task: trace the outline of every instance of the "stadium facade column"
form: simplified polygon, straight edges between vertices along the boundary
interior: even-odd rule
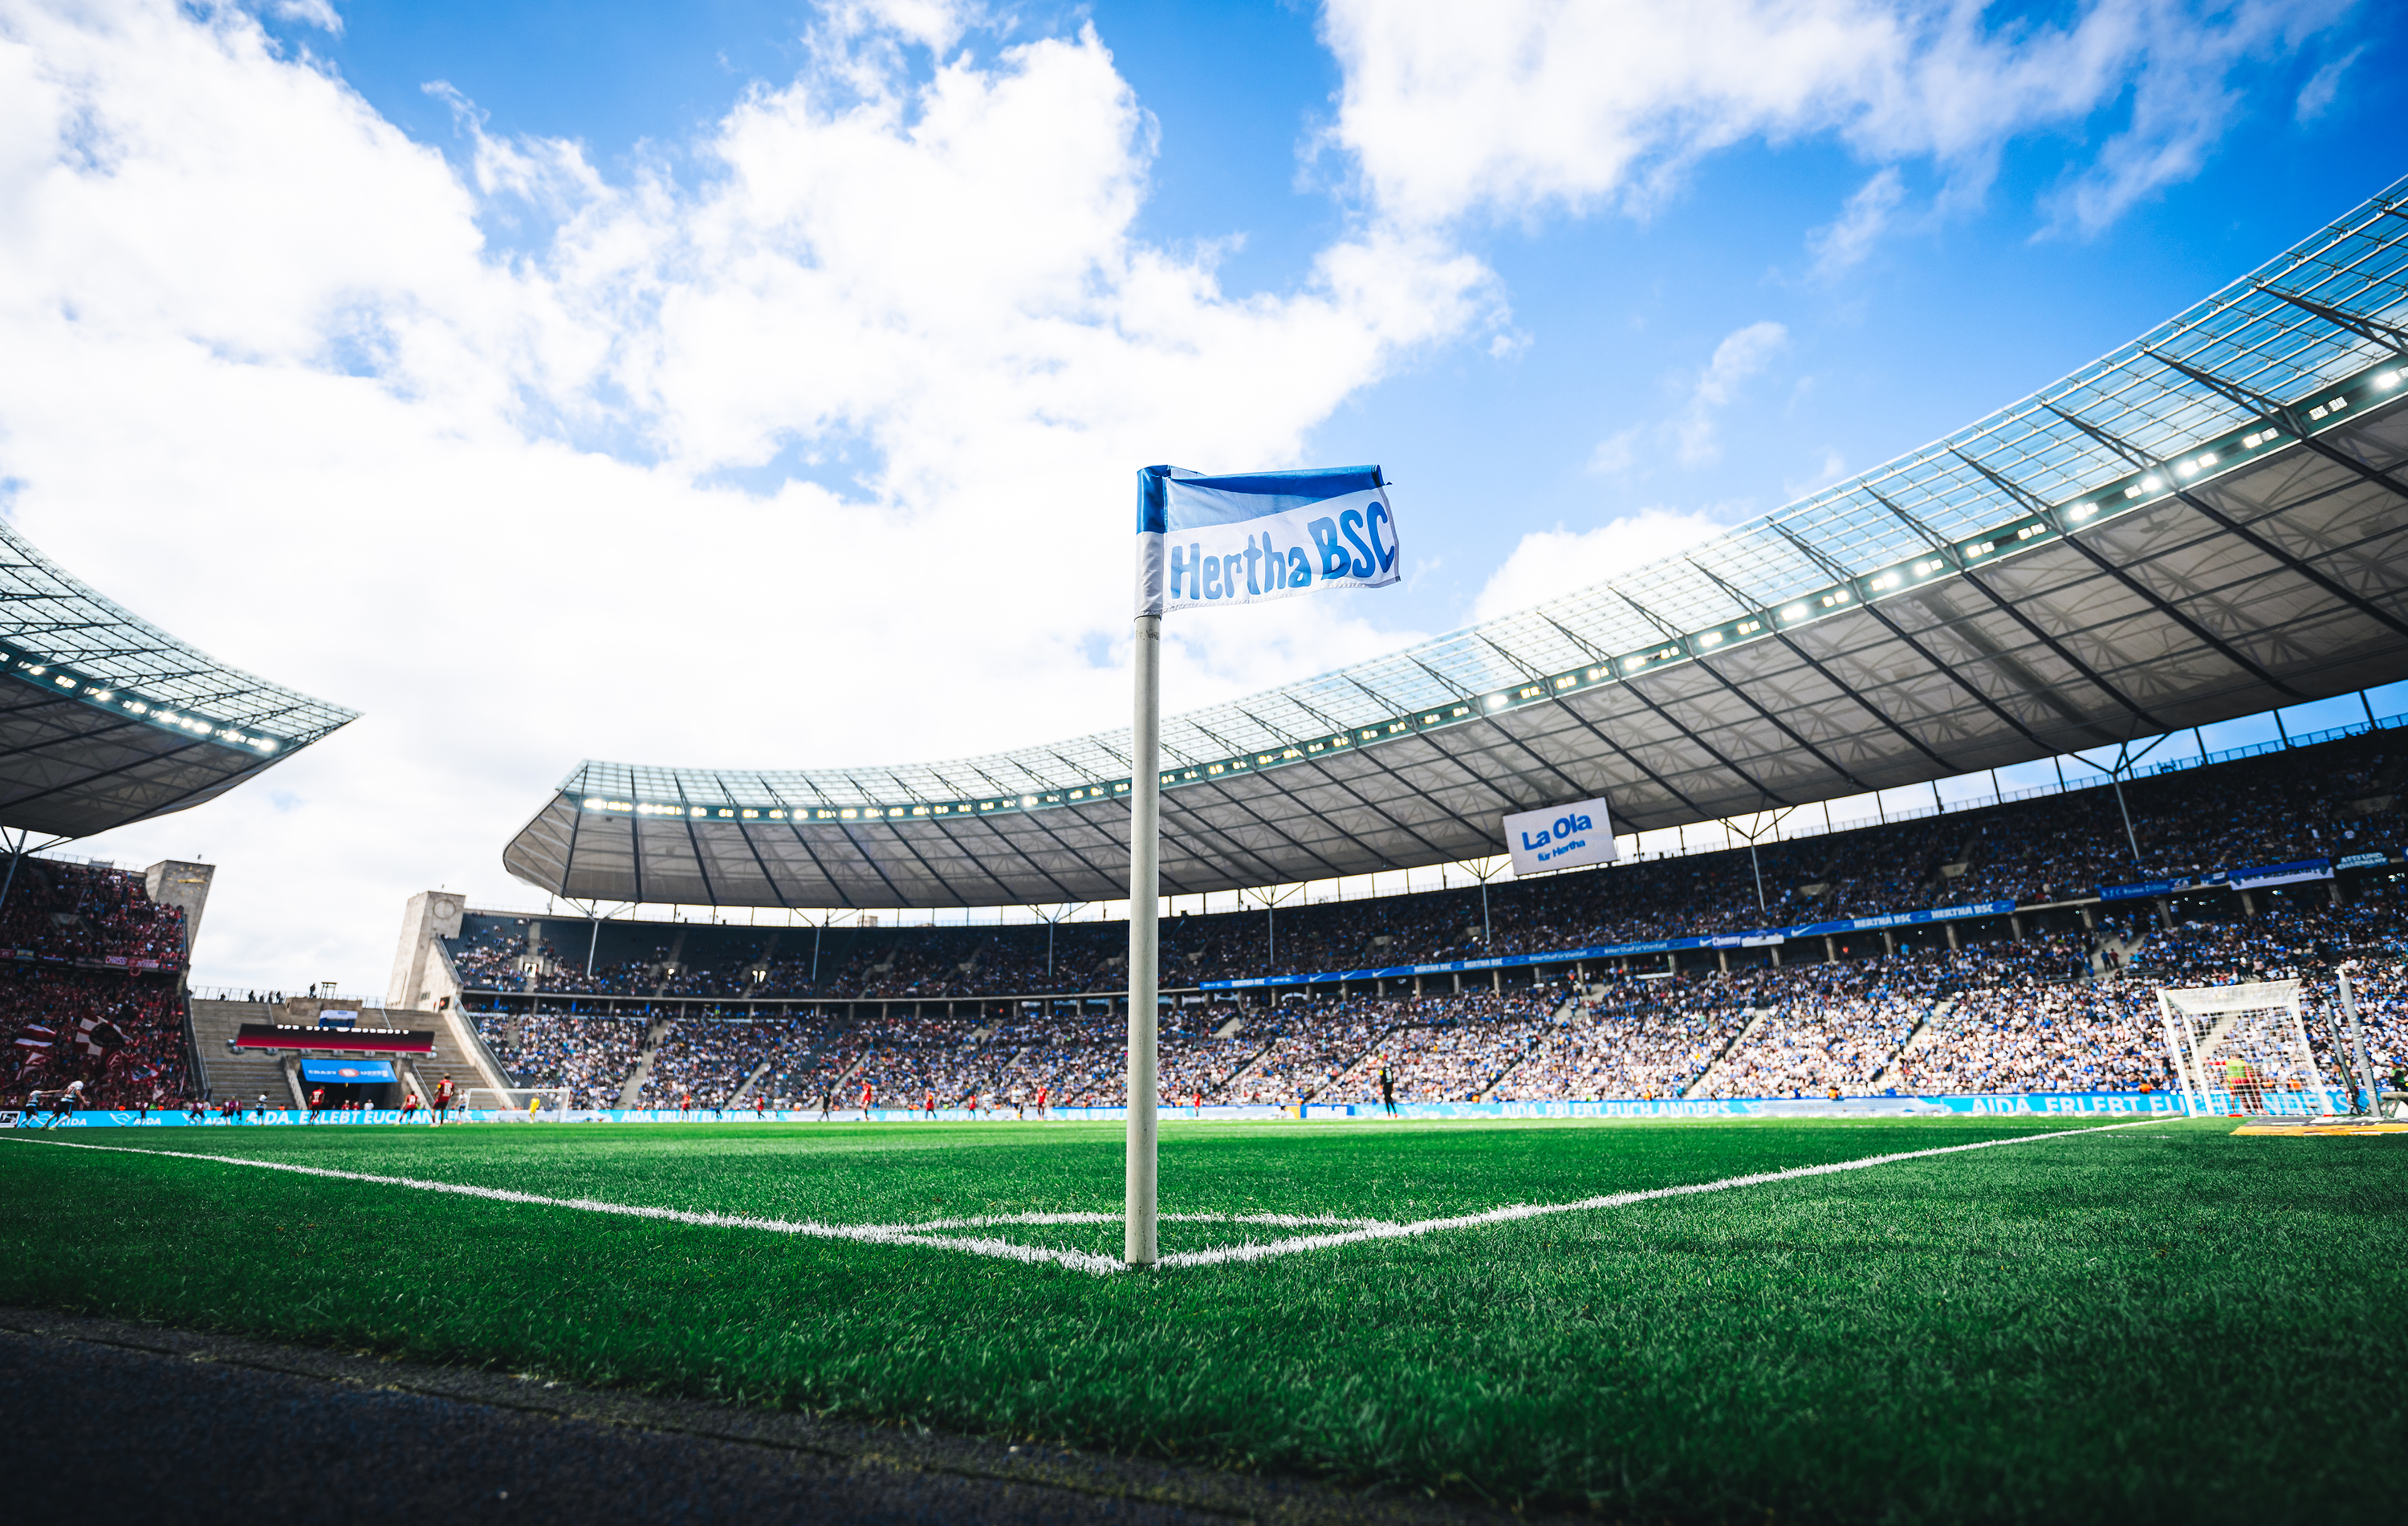
[[[1126,1138],[1125,1174],[1125,1261],[1133,1266],[1150,1266],[1157,1260],[1156,1062],[1158,986],[1158,816],[1160,727],[1160,614],[1140,614],[1135,618],[1131,802],[1131,850]]]

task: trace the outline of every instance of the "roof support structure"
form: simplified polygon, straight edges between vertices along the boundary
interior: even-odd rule
[[[2172,495],[2216,525],[2369,618],[2408,638],[2408,622],[2381,608],[2224,512],[2189,489],[2176,485]],[[2100,427],[2052,404],[2051,410],[2139,466],[2161,472],[2170,483],[2176,482],[2175,474],[2168,465]]]
[[[1728,594],[1739,608],[1763,621],[1782,645],[1874,719],[1936,764],[1952,773],[1963,771],[1958,766],[1909,731],[1892,716],[1834,673],[1803,648],[1792,636],[1780,628],[1769,607],[1756,602],[1709,569],[1693,561],[1698,571]]]
[[[1860,608],[1935,671],[1953,682],[2001,721],[2034,745],[2044,745],[2030,728],[1961,672],[1957,666],[1944,662],[1877,605],[1868,604]],[[1784,527],[1782,532],[1802,554],[1820,564],[1830,565],[1819,551]]]
[[[1958,456],[2055,528],[2062,543],[2071,546],[2105,574],[2112,577],[2235,665],[2277,692],[2300,700],[2311,698],[2286,684],[2229,642],[2155,592],[2128,571],[2088,545],[2046,504],[1973,456],[1958,451]]]
[[[1984,596],[1993,607],[2018,624],[2056,655],[2140,721],[2155,727],[2155,719],[2141,705],[2076,655],[2057,638],[2044,629],[2014,602],[2000,595],[1958,554],[1955,547],[1903,509],[1868,485],[1865,492],[1915,531],[1935,553],[1954,566],[1962,581]],[[1793,543],[1801,544],[1800,539],[1783,526],[1783,532]]]

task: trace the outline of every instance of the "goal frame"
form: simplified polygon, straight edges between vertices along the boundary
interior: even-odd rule
[[[2308,1116],[2337,1112],[2334,1089],[2322,1075],[2307,1035],[2301,981],[2297,978],[2208,986],[2159,987],[2157,994],[2165,1043],[2189,1115],[2291,1114]],[[2280,1058],[2292,1067],[2299,1087],[2257,1086],[2250,1088],[2255,1106],[2248,1106],[2225,1085],[2221,1066],[2236,1038],[2248,1031],[2241,1020],[2255,1015],[2272,1028]]]
[[[498,1088],[468,1087],[463,1095],[463,1106],[468,1112],[490,1111],[497,1113],[505,1121],[557,1121],[566,1116],[572,1098],[571,1087],[541,1087]],[[531,1113],[529,1102],[539,1098],[544,1106]]]

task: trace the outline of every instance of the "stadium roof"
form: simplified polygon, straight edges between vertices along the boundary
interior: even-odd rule
[[[1503,813],[1605,795],[1622,830],[1651,829],[1893,787],[2157,734],[2408,677],[2408,181],[2401,182],[2246,278],[2057,383],[1928,446],[1676,554],[1573,594],[1377,659],[1165,722],[1162,880],[1166,894],[1241,888],[1449,861],[1501,852]],[[924,764],[777,771],[584,762],[504,851],[512,874],[564,897],[728,906],[924,907],[1115,900],[1126,895],[1128,734],[1123,729],[996,755]]]
[[[354,718],[353,713],[285,690],[219,664],[128,612],[69,576],[0,522],[0,827],[60,838],[83,837],[194,805],[219,795]]]

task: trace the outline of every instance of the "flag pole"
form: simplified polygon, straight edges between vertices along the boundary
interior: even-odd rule
[[[1156,1160],[1158,951],[1158,852],[1160,613],[1138,615],[1135,622],[1131,808],[1131,855],[1125,1260],[1131,1266],[1151,1266],[1158,1259]]]

